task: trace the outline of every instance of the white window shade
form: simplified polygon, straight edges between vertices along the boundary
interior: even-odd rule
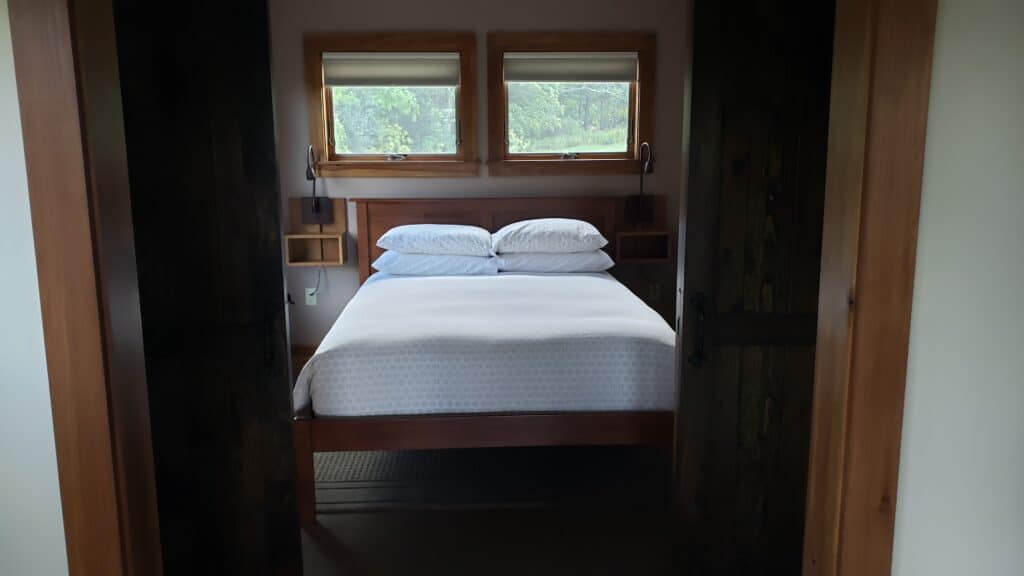
[[[578,52],[572,53],[535,52],[531,53],[505,53],[504,58],[504,81],[509,82],[631,82],[637,80],[638,68],[638,54],[634,52]]]
[[[328,86],[458,86],[460,77],[460,61],[458,53],[323,53],[324,84]]]

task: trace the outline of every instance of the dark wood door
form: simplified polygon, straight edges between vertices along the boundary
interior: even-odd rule
[[[160,524],[165,574],[205,574],[292,575],[301,573],[284,304],[279,190],[272,101],[268,12],[265,0],[181,1],[155,10],[150,3],[114,0],[135,237]]]
[[[690,168],[684,222],[686,251],[679,305],[682,316],[679,476],[683,530],[682,574],[799,574],[801,567],[827,144],[833,13],[832,2],[768,0],[697,1],[695,6]]]

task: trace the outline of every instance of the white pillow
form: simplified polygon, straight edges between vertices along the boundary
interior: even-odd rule
[[[614,262],[610,256],[601,249],[588,252],[566,253],[511,253],[498,256],[498,271],[507,272],[564,273],[602,272],[614,266]]]
[[[379,238],[377,246],[386,250],[406,253],[480,256],[485,257],[491,255],[491,234],[486,230],[477,226],[433,224],[412,224],[392,228]]]
[[[396,275],[431,276],[480,275],[495,275],[498,270],[496,258],[490,257],[455,255],[410,254],[388,251],[381,255],[372,265],[376,270]]]
[[[507,225],[491,236],[493,252],[498,254],[528,252],[533,253],[559,253],[588,252],[602,248],[609,243],[592,224],[579,220],[558,218],[549,218],[522,221]]]

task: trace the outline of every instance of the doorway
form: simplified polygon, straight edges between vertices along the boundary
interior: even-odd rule
[[[230,97],[241,85],[253,88],[243,109],[264,120],[272,116],[266,77],[259,74],[263,66],[240,67],[228,78],[213,72],[223,66],[236,65],[237,46],[244,46],[259,59],[267,57],[266,14],[260,10],[194,9],[183,7],[180,16],[207,23],[189,31],[195,41],[220,47],[212,52],[193,47],[193,52],[166,49],[161,63],[198,83],[183,85],[181,99],[151,93],[146,85],[159,79],[158,68],[140,72],[146,62],[135,61],[137,75],[127,75],[119,79],[125,102],[133,101],[136,115],[126,117],[149,129],[134,129],[97,121],[102,109],[77,108],[99,101],[91,97],[103,95],[111,99],[111,76],[90,76],[84,71],[109,72],[117,54],[108,43],[102,52],[94,53],[85,33],[72,38],[69,25],[55,32],[62,35],[59,52],[53,58],[73,58],[77,78],[70,73],[60,78],[69,94],[81,89],[84,95],[65,103],[72,118],[44,113],[52,110],[30,110],[25,130],[41,135],[57,121],[89,135],[84,144],[93,146],[106,129],[127,133],[129,165],[133,182],[143,182],[146,188],[141,204],[131,209],[150,218],[145,226],[126,227],[124,222],[101,218],[103,208],[115,205],[125,208],[125,195],[115,195],[116,203],[96,190],[125,192],[123,188],[107,187],[111,181],[100,178],[109,165],[93,164],[108,147],[66,152],[89,160],[83,172],[69,172],[79,187],[55,189],[40,168],[46,163],[32,163],[47,147],[29,149],[30,184],[34,208],[38,202],[67,200],[59,194],[72,190],[79,210],[73,213],[79,237],[59,236],[63,248],[93,244],[103,249],[81,258],[94,265],[63,269],[69,260],[58,258],[60,251],[41,251],[39,258],[56,277],[98,286],[101,293],[78,309],[92,311],[105,322],[118,317],[110,299],[111,281],[124,271],[104,264],[103,254],[124,256],[123,245],[109,242],[131,237],[135,243],[150,242],[161,248],[154,254],[139,246],[141,269],[137,271],[141,284],[134,290],[151,309],[149,320],[183,318],[192,323],[189,329],[165,335],[169,340],[148,339],[145,357],[148,378],[155,374],[166,382],[182,386],[181,391],[149,401],[163,412],[163,421],[154,424],[154,432],[176,440],[177,449],[159,455],[170,460],[156,463],[158,488],[162,477],[186,487],[185,497],[162,502],[160,523],[176,535],[163,550],[179,568],[208,553],[219,559],[214,565],[228,571],[250,566],[255,573],[296,573],[298,542],[293,513],[294,506],[292,469],[280,465],[280,455],[290,451],[286,390],[276,387],[288,370],[287,354],[283,347],[283,309],[276,300],[280,295],[279,274],[264,275],[266,267],[280,266],[279,225],[274,216],[276,175],[271,124],[260,124],[255,137],[247,125],[232,121],[239,105]],[[720,136],[703,146],[695,145],[690,167],[693,178],[720,177],[722,185],[716,207],[695,194],[691,183],[687,244],[689,255],[703,246],[706,257],[702,266],[687,264],[686,289],[680,310],[685,310],[684,328],[687,332],[685,364],[686,377],[683,399],[696,398],[695,402],[685,402],[691,411],[703,406],[712,409],[692,419],[682,418],[681,477],[699,480],[682,484],[684,523],[691,531],[699,527],[711,528],[704,537],[711,542],[706,560],[694,560],[692,565],[717,574],[722,566],[715,559],[737,544],[745,552],[724,565],[738,570],[752,566],[791,566],[795,515],[789,509],[784,516],[758,517],[758,504],[796,502],[794,486],[773,486],[772,481],[781,461],[787,471],[801,459],[783,448],[801,443],[806,437],[805,432],[779,425],[780,416],[786,422],[806,422],[805,406],[794,406],[781,384],[795,382],[797,390],[808,387],[809,381],[790,377],[791,371],[806,374],[807,354],[806,299],[794,297],[792,293],[809,293],[804,284],[806,268],[784,264],[779,245],[799,245],[801,226],[782,226],[787,219],[805,224],[815,219],[799,220],[789,189],[775,188],[771,201],[781,208],[772,208],[766,191],[787,181],[790,156],[777,150],[791,150],[792,142],[728,137],[767,121],[756,114],[730,117],[730,109],[717,109],[716,118],[729,118],[719,124]],[[117,486],[130,491],[146,485],[145,468],[118,469],[114,463],[143,462],[122,457],[147,453],[145,442],[125,443],[132,431],[118,426],[140,421],[127,411],[113,410],[109,428],[104,419],[88,420],[76,418],[76,411],[55,412],[55,420],[70,433],[58,439],[58,454],[64,470],[70,469],[65,459],[75,439],[74,432],[105,431],[95,444],[109,447],[115,457],[79,471],[102,487],[123,515],[119,520],[107,511],[105,524],[89,526],[85,514],[94,503],[70,487],[81,479],[63,479],[64,496],[81,505],[65,507],[66,525],[77,529],[68,533],[78,547],[89,540],[84,535],[113,544],[102,549],[115,551],[108,554],[70,555],[77,566],[120,566],[121,573],[133,573],[132,562],[159,559],[159,550],[149,549],[147,558],[133,557],[134,552],[146,552],[145,546],[118,531],[119,526],[146,526],[145,518],[126,513],[133,494],[115,492]],[[42,303],[51,320],[77,326],[91,322],[91,347],[68,348],[68,358],[92,358],[91,389],[99,392],[89,400],[100,403],[129,399],[132,408],[148,413],[150,406],[139,402],[139,395],[120,395],[140,384],[137,375],[122,381],[115,378],[118,354],[129,348],[139,354],[136,340],[130,347],[96,327],[111,325],[74,315],[61,316],[65,311],[51,299]],[[790,297],[779,299],[777,282],[766,292],[760,275],[747,293],[747,261],[758,262],[756,270],[799,270],[798,279],[786,288]],[[203,148],[169,148],[160,161],[132,158],[133,143],[144,142],[150,151],[175,140],[203,142]],[[752,98],[707,98],[695,82],[693,110],[716,110],[716,103],[754,107],[765,102]],[[775,556],[760,543],[765,528],[780,518],[785,518],[785,527],[777,534],[785,540],[786,553]],[[893,18],[892,3],[880,1],[881,17],[862,20],[892,31],[903,18]],[[215,270],[217,250],[243,255],[235,259],[229,272],[235,280],[225,283],[223,270]],[[93,17],[128,18],[133,14],[127,6],[116,5],[116,12],[76,10],[75,18]],[[740,178],[756,181],[760,199],[730,196],[728,192],[741,190]],[[237,387],[215,387],[238,376],[229,371],[233,361],[246,362],[248,372]],[[753,217],[740,223],[728,219],[721,207],[731,201]],[[118,51],[128,54],[145,40],[140,33],[118,38]],[[903,103],[900,113],[919,112],[927,102],[926,90],[922,104],[920,91]],[[58,382],[54,387],[54,404],[75,399],[74,389]],[[70,17],[65,3],[53,1],[45,4],[65,24]],[[182,28],[170,20],[158,31],[170,42]],[[29,3],[11,3],[23,16],[53,16],[25,10]],[[714,21],[721,23],[727,16],[702,3],[697,8],[712,11]],[[878,265],[874,272],[884,275],[885,259],[876,259],[861,266]],[[725,357],[743,371],[717,370]],[[929,45],[928,29],[921,29],[915,46]],[[821,125],[809,121],[806,135],[820,135]],[[738,29],[753,32],[753,20],[740,20]],[[47,345],[52,351],[57,332],[47,330]],[[90,235],[92,228],[101,232],[120,231],[121,236]],[[176,171],[165,183],[154,183],[159,174]],[[777,77],[764,79],[771,86],[786,88]],[[693,128],[696,143],[704,132],[695,121]],[[884,214],[866,212],[864,217],[885,221]],[[40,90],[41,83],[20,85],[22,90]],[[76,22],[78,30],[93,30],[85,20]],[[37,234],[48,237],[41,221],[36,222]],[[877,181],[874,188],[866,187],[864,193],[881,194]],[[197,84],[212,84],[214,98]],[[155,536],[151,523],[139,536]],[[908,209],[913,208],[913,186],[906,199]],[[733,523],[735,510],[742,515],[744,523]],[[699,81],[704,71],[695,65],[695,81]],[[756,7],[748,7],[752,15],[766,16]],[[723,162],[723,151],[733,154],[733,161]],[[728,478],[726,485],[717,487],[715,478]],[[217,240],[209,243],[197,241],[200,235]],[[718,154],[710,162],[704,155],[710,150]],[[234,22],[227,30],[213,23]],[[761,84],[742,86],[756,93]],[[760,56],[770,65],[770,49]],[[761,38],[749,33],[746,41],[752,43]],[[697,210],[704,210],[704,220],[696,221]],[[862,464],[867,458],[863,450],[857,453]],[[718,54],[723,63],[737,60]],[[264,292],[278,297],[264,299],[258,296]],[[708,433],[721,426],[722,436]],[[742,266],[733,261],[742,251]],[[169,264],[180,276],[167,274]],[[428,531],[434,525],[426,521],[421,527]],[[204,177],[212,172],[220,175],[213,180]],[[254,425],[259,422],[274,424],[266,428]],[[507,526],[526,528],[512,520]],[[766,457],[760,461],[750,458],[752,454]],[[390,531],[395,527],[382,525],[379,530]],[[852,306],[854,297],[842,294]],[[742,302],[741,310],[728,303]],[[782,104],[782,115],[792,111]],[[878,34],[883,39],[899,35]],[[750,63],[739,62],[740,71]],[[127,382],[121,388],[111,382]],[[764,110],[780,113],[769,105]],[[913,177],[913,162],[907,174]],[[727,514],[716,515],[725,506]],[[908,234],[897,239],[906,243]],[[97,273],[98,279],[82,272]],[[883,149],[885,143],[873,143]]]

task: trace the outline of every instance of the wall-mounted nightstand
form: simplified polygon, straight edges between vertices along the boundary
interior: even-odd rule
[[[288,234],[284,236],[287,266],[300,267],[341,267],[344,263],[344,237],[339,234],[302,233],[300,234]]]
[[[672,253],[671,238],[671,232],[664,229],[643,230],[621,231],[616,234],[616,262],[620,264],[639,263],[665,263],[670,261]]]
[[[344,198],[321,198],[321,202],[332,202],[334,221],[330,224],[316,225],[302,225],[300,199],[292,198],[289,204],[290,219],[289,234],[284,235],[286,265],[290,267],[339,267],[344,265],[346,261],[347,203]]]

